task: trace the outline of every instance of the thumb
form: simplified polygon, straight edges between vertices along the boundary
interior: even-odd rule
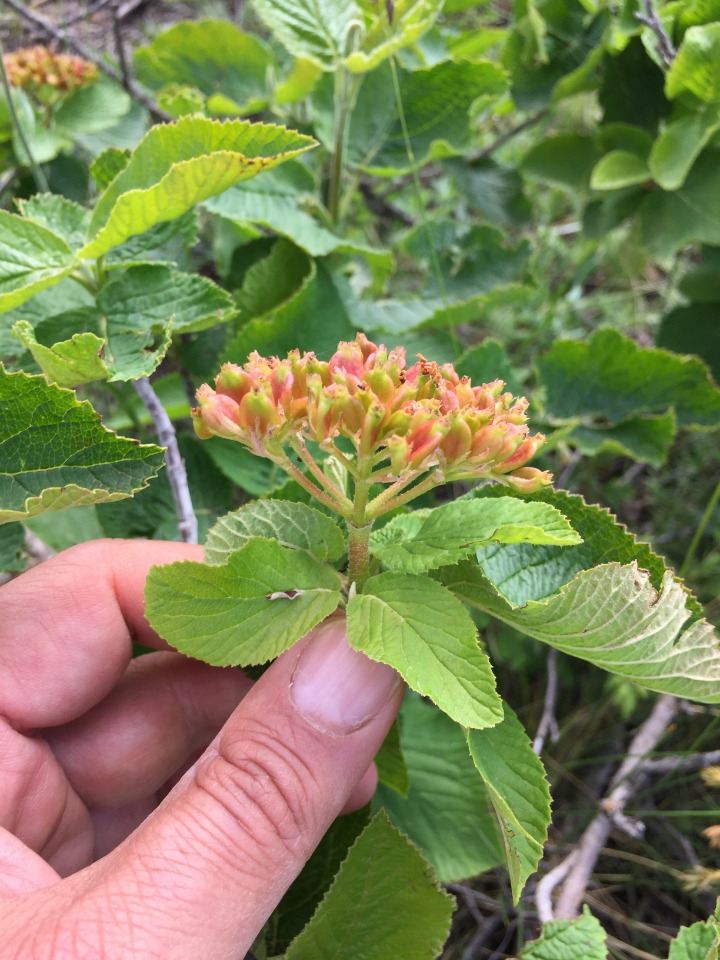
[[[104,957],[127,956],[119,950],[133,942],[132,956],[162,956],[168,959],[204,956],[208,960],[244,957],[262,926],[364,774],[385,737],[403,696],[401,678],[388,666],[372,661],[347,645],[344,620],[333,619],[316,628],[302,644],[278,658],[248,694],[202,758],[185,775],[158,810],[120,847],[100,864],[103,880],[82,897],[78,908],[88,910],[90,917],[109,912],[103,937],[128,937]],[[131,918],[132,931],[112,930],[121,917]]]

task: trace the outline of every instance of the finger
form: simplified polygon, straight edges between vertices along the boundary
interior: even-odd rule
[[[0,588],[0,616],[3,628],[0,644],[0,713],[18,727],[32,728],[53,726],[73,720],[98,702],[117,682],[130,661],[132,639],[161,650],[167,646],[150,628],[143,616],[144,583],[150,566],[179,560],[202,559],[202,548],[184,544],[149,541],[102,540],[79,545],[32,569]]]
[[[92,919],[102,926],[109,957],[120,947],[106,943],[108,935],[132,942],[135,956],[161,956],[169,960],[201,955],[208,960],[243,956],[266,920],[364,774],[389,729],[402,697],[401,681],[391,669],[352,650],[345,641],[343,621],[334,620],[319,627],[308,641],[280,657],[254,686],[208,750],[180,782],[158,810],[123,844],[101,862],[70,879],[63,908],[51,921],[63,928]],[[123,904],[122,916],[110,915],[117,903]],[[27,908],[43,909],[30,897]]]
[[[46,738],[76,793],[91,807],[118,808],[153,795],[177,771],[194,750],[206,747],[253,684],[237,670],[211,667],[170,651],[144,655],[133,661],[115,688],[96,706],[75,721],[46,731]]]
[[[359,809],[368,804],[371,800],[376,790],[378,782],[378,773],[375,763],[372,763],[351,793],[341,811],[342,814],[350,813]]]

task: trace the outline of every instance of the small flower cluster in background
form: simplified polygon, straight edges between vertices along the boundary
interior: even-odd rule
[[[198,407],[192,411],[196,432],[203,440],[214,435],[239,441],[258,455],[282,463],[286,457],[285,446],[307,439],[334,453],[338,436],[354,443],[356,464],[371,462],[374,482],[392,483],[432,470],[439,474],[436,482],[491,478],[523,491],[534,491],[552,482],[550,474],[526,465],[545,439],[541,434],[530,435],[527,424],[527,401],[505,392],[502,380],[473,387],[468,377],[460,377],[451,364],[439,365],[422,357],[407,369],[404,348],[389,350],[359,334],[354,341],[342,342],[329,361],[321,361],[312,353],[290,352],[285,359],[251,354],[245,365],[224,364],[214,387],[205,384],[197,391]]]
[[[98,70],[96,66],[82,58],[56,52],[45,46],[37,45],[32,47],[19,49],[4,56],[4,62],[9,81],[13,87],[20,88],[46,105],[52,104],[80,88],[89,85],[98,79]]]

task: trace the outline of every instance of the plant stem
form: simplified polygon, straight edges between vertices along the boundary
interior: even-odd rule
[[[720,481],[719,481],[709,501],[701,519],[696,529],[679,572],[681,577],[685,577],[687,571],[690,567],[693,561],[701,539],[710,520],[720,497]]]
[[[429,491],[438,485],[439,481],[431,474],[422,482],[397,496],[388,498],[386,496],[393,488],[389,488],[373,500],[369,505],[367,511],[367,516],[373,520],[385,513],[396,508]]]
[[[28,164],[35,182],[38,192],[49,192],[48,183],[40,166],[35,159],[28,140],[17,113],[15,103],[4,60],[4,49],[0,41],[0,76],[5,97],[7,101],[13,127],[24,149],[28,159]]]
[[[166,411],[146,376],[133,382],[133,387],[147,408],[156,430],[159,443],[166,448],[166,467],[178,518],[178,526],[181,539],[187,543],[197,543],[197,520],[193,508],[185,465],[179,450],[175,429]]]
[[[369,550],[369,544],[372,520],[363,526],[357,526],[349,519],[346,524],[348,532],[348,554],[349,560],[347,574],[348,582],[355,585],[357,589],[361,589],[368,576],[370,555]]]
[[[352,510],[352,503],[332,481],[328,478],[308,451],[303,439],[299,436],[296,441],[291,444],[296,453],[322,487],[324,487],[330,497],[342,508],[346,510]]]
[[[312,481],[288,458],[278,464],[304,489],[314,497],[334,512],[340,513],[346,520],[350,518],[352,506],[348,500],[348,508],[336,500],[326,493]]]
[[[337,225],[339,218],[340,200],[345,160],[345,146],[349,114],[347,88],[348,82],[347,73],[342,64],[338,63],[335,73],[334,108],[334,140],[328,192],[328,208],[333,224]]]

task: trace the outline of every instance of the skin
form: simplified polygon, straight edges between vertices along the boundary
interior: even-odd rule
[[[254,686],[239,670],[212,668],[170,651],[143,619],[143,588],[149,567],[184,559],[202,560],[202,549],[172,542],[98,541],[70,549],[1,587],[0,599],[0,960],[110,960],[141,957],[148,960],[243,958],[268,917],[338,813],[366,804],[376,786],[373,758],[393,720],[404,693],[396,673],[347,647],[342,618],[329,621],[279,658]],[[131,662],[132,639],[158,651]]]

